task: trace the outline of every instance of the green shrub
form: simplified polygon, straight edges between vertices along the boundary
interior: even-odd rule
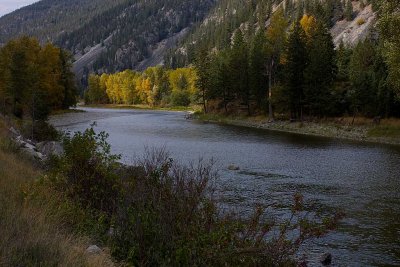
[[[186,90],[175,90],[177,91],[173,91],[171,95],[171,102],[173,106],[188,106],[190,103],[190,93]]]
[[[23,124],[21,128],[21,132],[23,136],[31,138],[39,142],[44,141],[52,141],[57,140],[61,137],[60,134],[52,125],[45,121],[36,121],[33,128],[32,127],[32,122],[30,121],[23,121]]]
[[[92,127],[83,132],[76,132],[73,136],[65,135],[63,142],[65,152],[63,157],[58,161],[55,162],[55,167],[54,174],[57,178],[57,185],[62,190],[66,192],[68,196],[82,204],[82,206],[96,211],[105,212],[111,215],[117,204],[119,191],[120,191],[118,178],[115,172],[118,166],[117,161],[121,156],[111,154],[110,146],[106,141],[108,134],[102,132],[97,135]]]

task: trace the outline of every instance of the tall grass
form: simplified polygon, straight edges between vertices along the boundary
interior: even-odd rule
[[[42,206],[38,206],[26,200],[26,192],[29,191],[35,179],[42,175],[41,171],[35,168],[31,162],[24,160],[22,156],[13,151],[11,144],[6,137],[7,131],[2,123],[0,123],[0,143],[2,144],[0,150],[0,266],[110,266],[112,263],[106,254],[90,256],[85,253],[86,247],[90,244],[88,239],[74,235],[65,230],[61,222],[53,219],[49,216],[49,207],[44,202]]]

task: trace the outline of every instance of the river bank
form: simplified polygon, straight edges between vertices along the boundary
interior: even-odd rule
[[[250,117],[239,117],[227,116],[216,114],[205,114],[195,113],[193,117],[194,119],[205,122],[217,123],[268,130],[308,135],[335,138],[359,141],[379,143],[385,144],[400,145],[400,119],[385,119],[381,121],[379,125],[375,125],[372,121],[365,118],[356,118],[352,125],[352,118],[344,118],[332,119],[316,122],[293,122],[282,120],[277,120],[273,122],[268,122],[268,118],[264,116]]]
[[[181,106],[173,107],[154,107],[147,105],[135,105],[115,104],[91,104],[89,105],[78,105],[78,107],[96,108],[113,109],[132,109],[143,110],[147,110],[174,111],[181,111],[192,112],[196,110],[196,108],[192,107],[185,107]]]
[[[287,120],[277,120],[273,122],[268,122],[267,116],[253,116],[249,117],[243,116],[229,116],[218,114],[208,114],[200,113],[196,107],[151,107],[147,105],[130,105],[108,104],[97,104],[95,105],[82,105],[78,107],[113,109],[129,109],[163,111],[174,111],[189,112],[187,118],[207,122],[224,124],[245,127],[269,130],[306,135],[343,139],[366,142],[396,145],[400,145],[400,119],[382,119],[379,125],[374,124],[372,119],[362,118],[364,117],[355,118],[354,123],[352,117],[334,118],[327,119],[316,122],[305,121],[301,122],[291,122]]]

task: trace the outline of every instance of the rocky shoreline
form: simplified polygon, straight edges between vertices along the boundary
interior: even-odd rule
[[[31,159],[41,162],[45,161],[53,155],[58,156],[62,155],[65,152],[61,143],[56,141],[52,141],[36,142],[29,139],[23,137],[21,133],[13,127],[8,128],[8,129],[11,140],[15,143],[22,153]]]

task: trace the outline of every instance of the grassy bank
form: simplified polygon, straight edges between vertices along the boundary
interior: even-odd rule
[[[7,131],[4,125],[0,120],[0,237],[0,266],[109,266],[113,264],[106,254],[88,256],[85,251],[90,244],[89,239],[72,233],[63,226],[63,222],[55,218],[52,214],[50,205],[44,201],[39,205],[33,201],[28,200],[26,194],[38,178],[43,175],[43,171],[27,160],[18,152],[7,136]]]
[[[154,107],[147,105],[134,105],[114,104],[92,104],[90,105],[81,105],[81,107],[101,108],[118,109],[130,109],[149,110],[153,110],[174,111],[194,111],[198,109],[197,107],[191,107],[193,106],[186,107],[182,106],[172,107]]]
[[[205,114],[197,113],[195,118],[201,121],[241,126],[300,134],[338,138],[361,141],[373,142],[389,144],[400,144],[400,119],[382,119],[379,125],[374,124],[372,119],[362,118],[355,118],[354,122],[352,117],[334,118],[326,119],[315,122],[293,122],[282,120],[277,120],[269,124],[267,116],[255,116],[251,117],[241,116],[229,116],[218,114]]]

